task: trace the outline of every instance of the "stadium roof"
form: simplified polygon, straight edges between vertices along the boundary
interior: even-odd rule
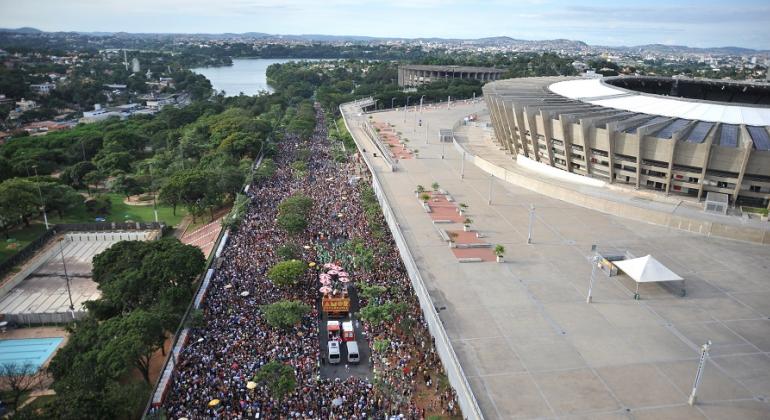
[[[647,94],[628,90],[606,84],[599,79],[582,79],[562,81],[550,85],[549,89],[558,95],[588,103],[607,107],[641,113],[693,120],[757,126],[770,126],[770,107],[730,105],[712,102]]]

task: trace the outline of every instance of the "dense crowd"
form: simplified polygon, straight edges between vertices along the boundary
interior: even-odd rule
[[[429,414],[459,415],[455,399],[443,376],[443,370],[402,262],[388,231],[381,239],[375,241],[361,205],[362,189],[368,182],[359,162],[339,163],[333,159],[323,113],[317,109],[317,123],[312,139],[305,140],[288,133],[277,145],[275,176],[251,186],[249,193],[251,201],[243,222],[224,249],[222,266],[215,272],[203,304],[205,327],[194,329],[178,363],[163,407],[170,418],[226,418],[367,419],[392,415],[413,419],[425,418]],[[275,252],[281,245],[291,242],[301,244],[303,261],[317,261],[317,250],[352,238],[363,238],[376,252],[373,267],[358,272],[352,267],[346,267],[354,282],[383,285],[388,289],[377,300],[405,303],[407,309],[391,322],[376,326],[362,322],[372,354],[373,381],[355,377],[346,379],[324,378],[320,375],[321,352],[319,339],[318,286],[314,269],[309,269],[305,280],[293,287],[281,288],[272,284],[265,274],[280,259]],[[280,400],[272,398],[264,385],[248,390],[246,386],[261,366],[274,360],[290,365],[296,373],[297,389]],[[278,203],[298,191],[313,199],[314,203],[305,233],[291,237],[276,225]],[[315,307],[298,326],[287,332],[273,329],[265,321],[259,307],[282,299],[299,300]],[[300,177],[291,166],[301,148],[309,150],[306,175]],[[220,403],[210,408],[209,401],[219,399]],[[368,303],[362,297],[361,306]]]

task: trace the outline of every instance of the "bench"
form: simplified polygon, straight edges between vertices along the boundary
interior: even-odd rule
[[[457,260],[461,263],[467,263],[480,262],[484,261],[480,258],[475,257],[473,258],[460,258]]]

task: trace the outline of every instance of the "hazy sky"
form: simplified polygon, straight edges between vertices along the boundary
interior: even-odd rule
[[[213,33],[232,32],[261,32],[287,34],[321,34],[402,37],[447,37],[470,38],[504,35],[522,39],[542,39],[565,38],[605,45],[634,45],[650,43],[678,44],[693,46],[738,46],[770,50],[770,0],[696,1],[626,0],[622,1],[478,0],[204,0],[0,0],[0,27],[30,26],[49,31],[97,31]]]

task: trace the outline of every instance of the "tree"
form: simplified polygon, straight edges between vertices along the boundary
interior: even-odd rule
[[[64,169],[62,173],[61,180],[75,188],[83,188],[85,185],[85,175],[97,169],[95,165],[89,161],[83,161],[75,164]]]
[[[88,199],[84,202],[86,210],[91,213],[95,215],[106,215],[110,213],[111,207],[111,201],[109,196],[100,194],[92,197]]]
[[[18,408],[21,396],[26,393],[42,385],[44,375],[30,362],[21,363],[13,361],[9,361],[0,364],[0,383],[10,397],[11,404],[14,411]]]
[[[203,271],[205,260],[201,251],[196,247],[183,244],[175,239],[163,239],[158,241],[123,241],[116,244],[94,257],[92,275],[102,294],[101,299],[87,302],[86,306],[102,319],[137,309],[148,310],[162,306],[168,314],[182,314],[194,292],[194,284],[199,274]]]
[[[176,205],[184,204],[193,215],[193,221],[195,221],[195,216],[200,213],[202,209],[218,202],[221,198],[221,191],[218,190],[210,172],[198,169],[191,169],[176,172],[168,179],[166,183],[161,189],[159,197],[161,201],[173,205],[175,214]]]
[[[288,260],[299,259],[302,255],[302,251],[300,246],[295,243],[290,242],[282,245],[277,248],[276,253],[282,260]]]
[[[121,174],[116,177],[112,182],[111,188],[113,192],[120,193],[128,198],[129,196],[139,194],[143,192],[140,184],[135,177],[128,176]]]
[[[437,182],[433,182],[431,186],[434,192],[437,192],[440,187],[440,184]]]
[[[262,305],[260,307],[268,324],[274,328],[285,330],[290,328],[300,323],[302,319],[310,310],[310,306],[304,304],[300,301],[295,301],[283,300],[267,305]]]
[[[103,343],[99,356],[99,364],[104,365],[113,364],[115,370],[120,370],[122,365],[125,369],[131,366],[136,367],[141,373],[146,383],[150,384],[149,372],[151,359],[156,350],[163,348],[166,335],[161,318],[156,314],[144,310],[138,309],[125,316],[121,316],[109,319],[99,326],[99,334]]]
[[[89,187],[89,195],[90,193],[90,185],[94,185],[98,191],[99,187],[99,184],[108,178],[103,171],[97,170],[88,172],[88,173],[84,175],[83,180],[84,184]]]
[[[9,224],[7,227],[22,220],[28,226],[30,217],[38,212],[39,207],[41,204],[35,184],[30,180],[19,178],[14,178],[3,181],[0,185],[0,214]]]
[[[307,226],[307,216],[313,205],[312,199],[303,194],[295,194],[281,201],[278,208],[278,225],[291,234],[297,234],[303,231]]]
[[[297,385],[296,374],[294,370],[291,366],[285,365],[277,361],[271,361],[261,367],[257,372],[254,378],[255,382],[266,386],[272,398],[280,401],[287,395],[294,391]]]
[[[364,283],[358,283],[357,287],[359,295],[369,300],[375,299],[380,296],[388,290],[384,286],[376,285],[368,285]]]
[[[397,303],[389,302],[382,304],[370,303],[366,306],[360,309],[360,318],[376,326],[388,321],[392,321],[397,316],[406,310],[406,304],[401,302]]]
[[[54,211],[58,214],[59,218],[63,218],[63,212],[70,210],[83,203],[83,197],[75,191],[72,187],[54,182],[41,182],[39,185],[43,196],[46,209]]]
[[[299,260],[291,260],[287,261],[283,261],[276,264],[268,271],[267,276],[274,284],[280,287],[284,287],[297,284],[305,273],[307,269],[307,265],[303,262]]]
[[[127,172],[131,172],[131,163],[133,160],[131,154],[122,151],[116,152],[108,152],[104,149],[94,158],[94,162],[99,170],[107,174],[114,174],[120,171]]]

